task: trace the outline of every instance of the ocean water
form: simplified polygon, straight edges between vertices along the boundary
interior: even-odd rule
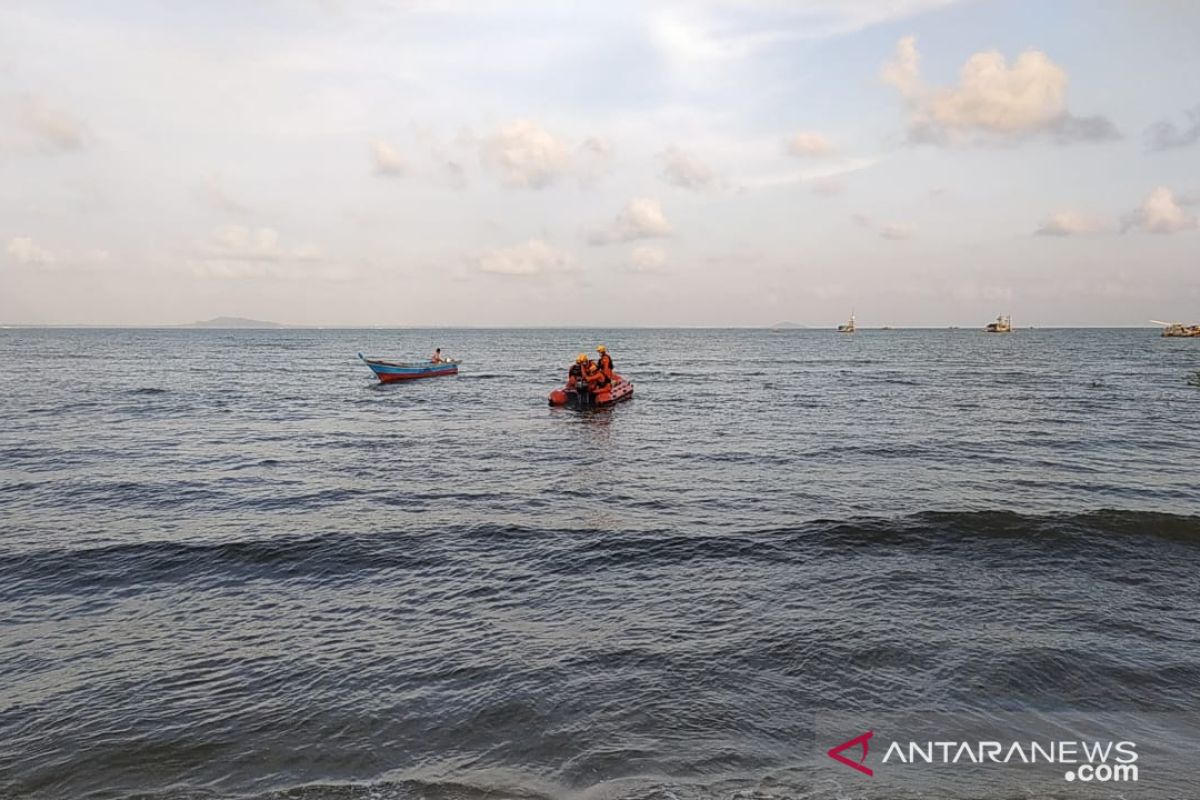
[[[970,330],[820,331],[664,330],[0,330],[0,798],[565,798],[1200,797],[1200,487],[1200,391],[1186,381],[1200,366],[1200,340],[1164,340],[1147,330],[1021,330],[1003,337]],[[823,753],[860,729],[930,713],[981,728],[1099,725],[1144,753],[1137,786],[1064,781],[1062,771],[996,767],[969,777],[953,768],[911,770],[900,789],[836,764]],[[632,402],[590,415],[546,407],[574,354],[602,341],[637,388]],[[437,346],[464,362],[460,376],[382,387],[354,354],[420,358]]]

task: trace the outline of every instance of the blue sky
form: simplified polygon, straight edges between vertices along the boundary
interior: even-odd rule
[[[52,1],[6,3],[0,17],[0,323],[156,324],[230,315],[321,325],[768,325],[780,320],[831,325],[854,311],[865,325],[976,325],[1007,312],[1020,324],[1129,325],[1155,318],[1200,320],[1200,46],[1200,5],[1179,1],[1034,3],[937,0],[565,4],[386,0],[180,4]]]

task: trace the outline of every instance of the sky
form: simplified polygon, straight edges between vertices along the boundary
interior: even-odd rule
[[[784,320],[824,327],[856,314],[861,326],[979,325],[1008,313],[1017,325],[1144,325],[1150,319],[1200,321],[1200,4],[1186,0],[961,0],[750,0],[746,2],[350,0],[215,0],[208,2],[10,0],[0,5],[0,324],[156,325],[231,315],[308,326],[768,326]]]

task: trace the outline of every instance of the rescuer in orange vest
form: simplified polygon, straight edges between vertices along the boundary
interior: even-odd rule
[[[590,388],[594,390],[602,388],[608,385],[610,381],[608,377],[595,361],[587,360],[584,366],[584,376],[588,383]]]
[[[605,345],[601,344],[596,349],[599,354],[598,364],[599,368],[610,381],[614,379],[614,370],[612,358],[608,353]]]
[[[577,357],[576,361],[570,368],[568,374],[567,388],[574,388],[579,382],[584,380],[585,376],[585,366],[588,361],[586,354],[580,353]]]

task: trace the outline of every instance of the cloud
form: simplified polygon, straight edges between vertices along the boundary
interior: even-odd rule
[[[311,243],[285,247],[277,230],[267,227],[252,228],[240,225],[226,225],[214,231],[208,240],[200,244],[191,263],[193,273],[202,277],[237,278],[272,278],[342,280],[350,277],[349,270],[333,265],[328,265],[317,247]]]
[[[480,253],[471,259],[475,267],[482,272],[504,275],[527,276],[573,271],[578,267],[573,255],[555,248],[542,239],[532,239],[524,243],[508,247],[491,248]]]
[[[652,16],[649,28],[650,40],[666,61],[685,74],[700,65],[724,66],[756,56],[772,48],[798,41],[820,39],[845,35],[879,24],[901,19],[954,4],[956,0],[808,0],[804,2],[730,3],[705,3],[677,4]]]
[[[802,131],[796,133],[785,142],[785,151],[790,155],[800,157],[823,156],[832,154],[835,150],[831,142],[822,134],[811,131]]]
[[[907,240],[915,237],[915,229],[910,225],[906,223],[893,222],[884,225],[880,232],[880,236],[885,239],[892,240]]]
[[[465,190],[469,183],[467,167],[464,162],[463,151],[476,149],[479,143],[464,131],[450,141],[439,140],[431,134],[421,131],[421,138],[428,149],[436,177],[445,182],[452,188],[458,190]]]
[[[33,266],[49,266],[54,264],[57,260],[53,253],[37,244],[31,237],[14,237],[9,239],[6,246],[6,253],[18,264]]]
[[[880,159],[876,157],[851,157],[836,156],[827,158],[805,160],[804,166],[745,176],[738,182],[737,189],[763,189],[810,182],[825,181],[827,187],[832,185],[831,180],[850,173],[867,169],[879,163]]]
[[[277,231],[268,227],[252,228],[240,225],[226,225],[216,230],[203,249],[206,254],[214,258],[230,260],[261,261],[312,260],[319,258],[319,254],[314,245],[302,245],[298,247],[288,248],[283,246]]]
[[[842,193],[845,188],[845,183],[839,178],[834,176],[815,179],[811,183],[811,188],[813,193],[822,197],[831,197]]]
[[[1187,122],[1183,127],[1179,127],[1173,122],[1164,120],[1156,123],[1148,128],[1144,135],[1146,150],[1152,152],[1160,152],[1165,150],[1189,147],[1200,143],[1200,104],[1192,109],[1185,111]]]
[[[452,158],[439,158],[434,160],[439,165],[443,175],[451,187],[458,190],[462,190],[467,187],[468,182],[465,165],[461,162]]]
[[[630,201],[626,208],[616,216],[607,228],[593,233],[589,238],[589,243],[593,245],[601,245],[670,236],[672,229],[666,218],[658,201],[650,198],[638,198]]]
[[[480,160],[485,169],[489,170],[505,185],[518,188],[541,189],[552,184],[570,172],[572,165],[571,152],[567,143],[528,120],[516,120],[487,136],[480,142]]]
[[[576,160],[575,169],[582,185],[591,185],[610,172],[615,158],[615,147],[609,139],[597,136],[592,136],[585,139],[576,150]]]
[[[716,182],[716,175],[707,165],[688,155],[674,145],[659,155],[664,165],[661,176],[664,181],[680,188],[695,191],[702,191],[713,187]]]
[[[662,12],[653,18],[649,30],[652,42],[668,61],[675,64],[683,71],[692,66],[704,62],[719,63],[743,59],[773,45],[784,42],[796,36],[777,30],[767,30],[740,32],[718,31],[707,20],[686,18],[675,12],[668,14]]]
[[[51,105],[41,98],[26,94],[8,99],[0,110],[0,119],[6,118],[15,134],[0,140],[0,149],[17,150],[35,150],[51,154],[66,153],[83,149],[87,141],[88,131],[84,123],[69,112]]]
[[[1045,220],[1036,231],[1034,235],[1043,236],[1065,237],[1098,233],[1111,229],[1111,225],[1104,220],[1087,214],[1069,210],[1056,213]]]
[[[397,149],[386,142],[381,140],[374,140],[370,146],[370,152],[375,174],[384,177],[397,177],[403,175],[407,170],[407,165]]]
[[[916,45],[916,40],[914,36],[907,36],[898,41],[893,61],[885,63],[880,74],[884,82],[897,88],[903,97],[907,98],[917,95],[921,90],[921,85],[919,63],[920,57]]]
[[[1168,234],[1197,229],[1198,224],[1196,216],[1185,211],[1184,206],[1193,205],[1194,200],[1177,198],[1169,188],[1160,186],[1151,191],[1139,208],[1123,217],[1121,231],[1140,230],[1147,233]]]
[[[221,176],[215,173],[204,176],[197,190],[197,195],[202,202],[218,210],[233,214],[247,213],[250,209],[243,203],[229,192]]]
[[[666,263],[666,255],[662,248],[651,245],[637,245],[630,254],[629,267],[633,272],[649,273],[660,272]]]
[[[1120,132],[1112,121],[1102,115],[1095,115],[1084,117],[1066,114],[1049,133],[1055,142],[1059,144],[1070,144],[1078,142],[1096,142],[1117,140],[1123,138]]]
[[[1085,141],[1101,141],[1119,138],[1120,134],[1107,118],[1100,116],[1079,117],[1071,113],[1066,104],[1067,73],[1038,50],[1025,50],[1010,66],[1004,55],[995,50],[976,53],[961,67],[959,85],[951,87],[927,87],[920,76],[920,56],[914,36],[899,40],[893,59],[881,71],[882,80],[897,89],[907,105],[909,116],[908,136],[911,141],[942,144],[993,143],[1012,142],[1039,135],[1047,136],[1062,144]]]
[[[913,238],[916,233],[915,228],[908,223],[892,222],[880,225],[869,215],[862,213],[851,214],[851,220],[858,226],[873,231],[877,231],[882,238],[894,241],[907,240]]]

